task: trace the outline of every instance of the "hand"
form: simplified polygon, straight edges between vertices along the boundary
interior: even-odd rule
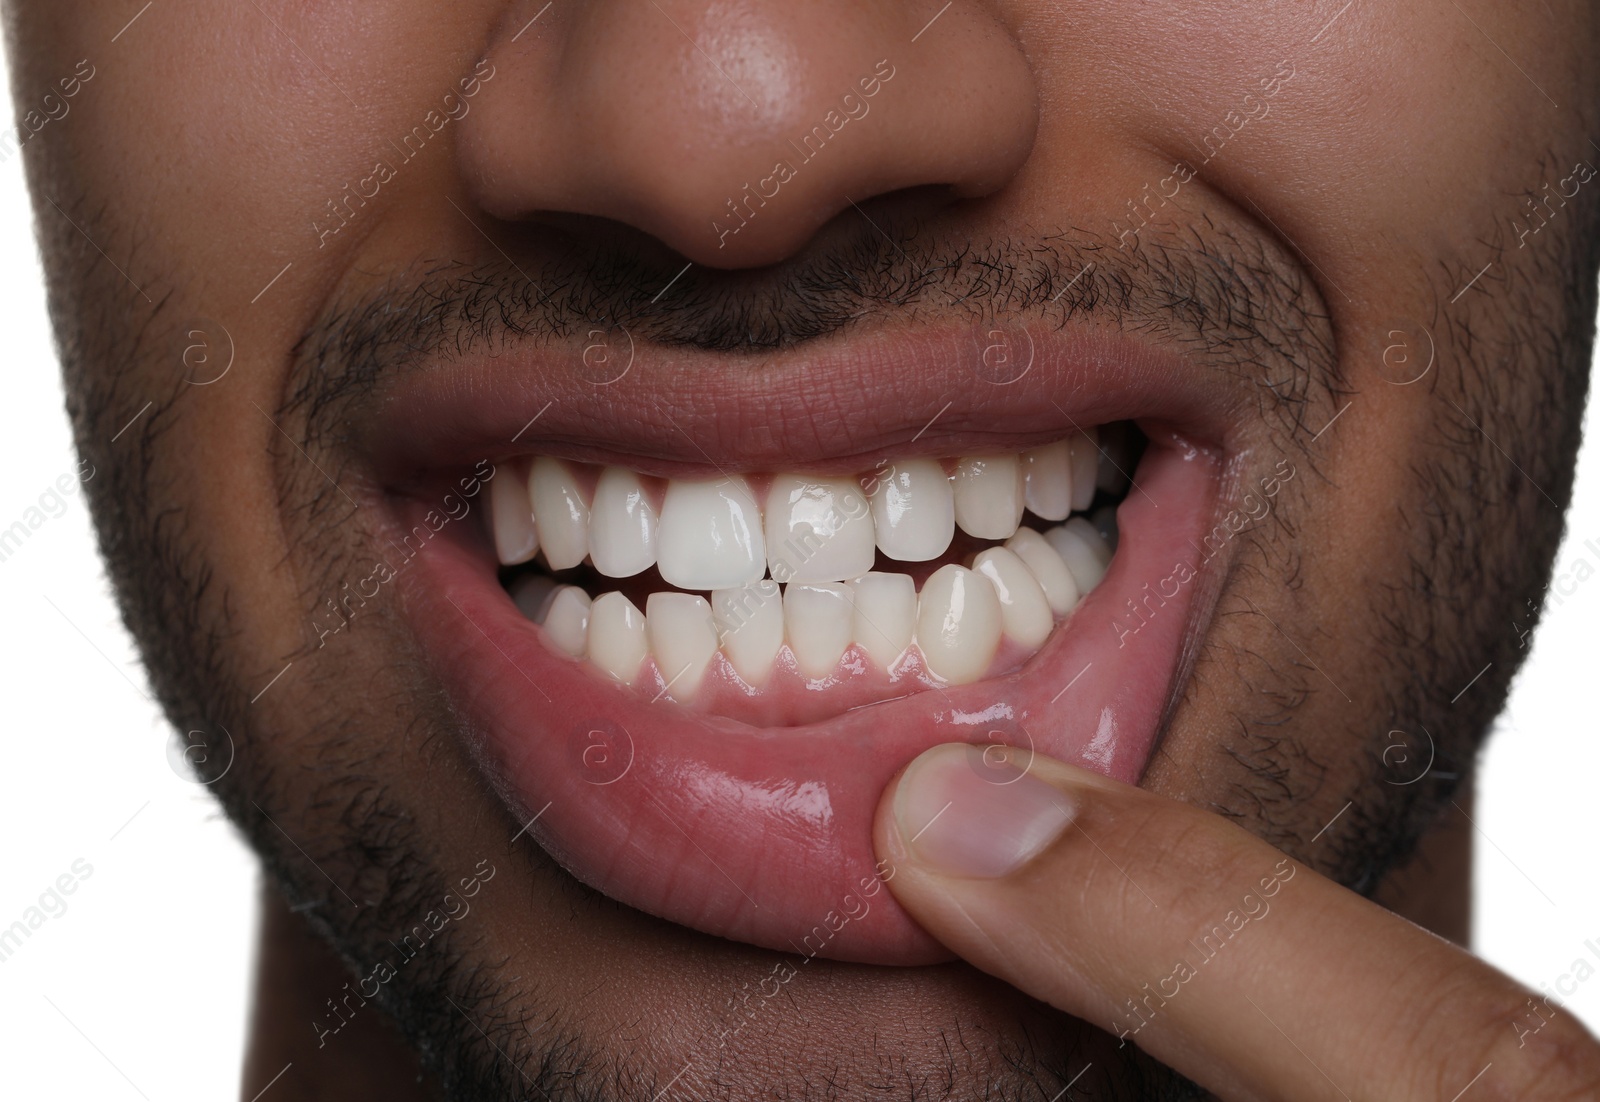
[[[951,951],[1034,997],[1119,1036],[1226,1099],[1427,1099],[1431,1102],[1600,1098],[1600,1044],[1572,1018],[1473,956],[1316,873],[1217,815],[1058,762],[1001,749],[945,744],[920,755],[884,792],[874,831],[879,855],[892,869],[887,885],[910,914]]]

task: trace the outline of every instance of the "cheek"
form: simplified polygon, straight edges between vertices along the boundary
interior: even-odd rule
[[[419,192],[439,194],[450,157],[444,148],[400,166],[395,144],[432,110],[445,111],[444,99],[460,78],[458,57],[472,55],[473,16],[486,7],[470,0],[450,17],[415,4],[392,19],[372,20],[350,0],[335,0],[274,13],[282,34],[253,7],[204,6],[165,27],[146,14],[125,32],[138,60],[119,63],[115,93],[102,73],[73,101],[72,158],[89,193],[107,198],[109,218],[124,225],[143,217],[157,220],[148,269],[155,271],[212,271],[236,275],[207,285],[207,308],[234,328],[248,314],[277,314],[294,294],[251,300],[275,273],[291,262],[301,272],[334,262],[337,250],[319,246],[312,222],[325,207],[372,174],[376,159],[396,164],[402,179],[384,186],[385,202],[397,207]],[[84,30],[54,44],[64,76],[79,57],[104,53]],[[263,328],[274,329],[287,318],[275,315]],[[452,101],[459,112],[469,106],[457,96]]]

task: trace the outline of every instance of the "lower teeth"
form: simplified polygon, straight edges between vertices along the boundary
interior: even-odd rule
[[[950,562],[933,571],[919,589],[909,573],[870,572],[849,582],[777,584],[769,579],[703,595],[661,588],[649,594],[643,611],[622,591],[610,590],[592,598],[583,586],[562,583],[541,571],[523,570],[507,586],[520,611],[541,627],[548,644],[569,657],[585,660],[619,683],[655,685],[677,702],[692,701],[708,676],[720,666],[724,677],[750,688],[765,687],[776,670],[791,669],[812,684],[832,680],[853,648],[868,665],[894,676],[907,669],[923,669],[940,683],[961,684],[985,678],[1005,639],[1030,654],[1101,580],[1112,557],[1115,522],[1108,509],[1093,522],[1081,515],[1043,532],[1024,527],[1003,544],[978,552],[966,566]]]

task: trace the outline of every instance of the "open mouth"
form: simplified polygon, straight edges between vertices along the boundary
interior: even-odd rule
[[[853,341],[845,356],[816,353],[758,371],[727,363],[637,373],[634,393],[606,392],[515,356],[438,366],[390,403],[374,440],[397,545],[418,546],[395,582],[416,638],[456,707],[473,761],[531,838],[581,881],[630,906],[705,932],[815,957],[917,964],[946,956],[893,902],[871,847],[871,820],[881,788],[910,758],[940,741],[1022,746],[1132,782],[1142,774],[1215,590],[1200,547],[1218,504],[1229,409],[1182,358],[1101,335],[1081,334],[1046,346],[1016,386],[974,382],[960,342]],[[482,483],[476,516],[430,531],[423,519],[445,489]]]
[[[667,700],[745,722],[793,726],[916,691],[992,679],[1024,664],[1104,577],[1117,543],[1115,508],[1125,496],[1144,438],[1132,424],[1117,423],[1100,432],[1093,427],[1024,453],[897,459],[866,473],[829,477],[790,472],[695,479],[654,479],[622,466],[577,465],[546,456],[504,463],[491,484],[491,523],[504,586],[550,647],[653,702]]]

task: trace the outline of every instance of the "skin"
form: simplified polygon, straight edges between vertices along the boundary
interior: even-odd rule
[[[1472,1],[1380,6],[970,4],[921,6],[561,3],[536,3],[217,5],[161,0],[138,17],[121,2],[8,3],[14,96],[30,136],[24,147],[69,397],[104,554],[161,700],[178,730],[231,733],[237,758],[214,788],[273,876],[263,989],[243,1098],[295,1060],[275,1096],[655,1098],[667,1086],[698,1096],[919,1093],[1055,1098],[1087,1061],[1085,1096],[1193,1097],[1191,1079],[1227,1098],[1322,1096],[1289,1046],[1241,1050],[1242,995],[1256,999],[1350,1097],[1448,1097],[1469,1053],[1511,1044],[1525,992],[1361,897],[1423,917],[1414,899],[1462,898],[1462,879],[1405,870],[1430,827],[1459,869],[1458,820],[1474,755],[1524,651],[1513,625],[1541,592],[1561,529],[1591,352],[1600,186],[1574,166],[1597,163],[1600,14],[1576,0],[1526,10]],[[436,289],[446,335],[469,331],[469,273],[488,289],[497,335],[581,352],[582,322],[629,319],[650,348],[802,364],[809,343],[963,313],[1128,327],[1191,347],[1242,418],[1228,448],[1238,487],[1288,457],[1302,474],[1206,575],[1215,608],[1138,791],[1042,762],[1036,772],[1073,798],[1103,853],[1063,840],[1011,878],[959,884],[922,865],[883,818],[878,842],[904,869],[888,886],[928,930],[974,964],[892,970],[811,961],[730,1048],[717,1045],[735,995],[784,958],[655,920],[586,891],[533,846],[507,847],[517,825],[473,773],[451,714],[392,609],[379,606],[337,647],[318,651],[306,624],[376,540],[388,487],[358,432],[399,370],[378,309]],[[1282,915],[1125,1047],[1104,1031],[1106,1007],[1283,852],[1297,863]],[[485,860],[496,870],[465,919],[324,1046],[306,1024],[340,988],[315,954],[331,952],[357,975],[401,928]],[[735,236],[714,228],[724,201],[883,56],[898,68],[865,120],[871,140],[839,144]],[[1580,1096],[1597,1078],[1591,1042],[1563,1015],[1527,1051],[1497,1059],[1488,1086]],[[492,68],[465,116],[447,125],[335,233],[325,209],[483,60]],[[1372,1044],[1379,1008],[1429,1026]],[[1101,857],[1168,904],[1141,911]],[[550,301],[517,309],[519,278],[551,289]],[[1198,138],[1222,122],[1232,136],[1210,157]],[[86,59],[94,71],[65,102],[63,81]],[[1286,62],[1293,73],[1265,100],[1262,82]],[[1416,958],[1399,984],[1378,963]],[[697,268],[653,300],[687,258]],[[1460,909],[1431,921],[1460,934]]]
[[[1115,1032],[1228,1099],[1307,1098],[1447,1098],[1472,1088],[1485,1098],[1587,1098],[1600,1088],[1600,1044],[1568,1015],[1530,1012],[1527,990],[1450,943],[1322,877],[1219,817],[1041,756],[995,754],[975,767],[968,746],[943,746],[919,755],[885,795],[878,823],[879,851],[896,869],[888,885],[928,929],[973,964],[1068,1013],[1112,1024]],[[1047,848],[1000,875],[988,876],[971,858],[1012,856],[995,824],[994,795],[1009,806],[1033,798],[1059,832]],[[950,804],[932,829],[920,785]]]

